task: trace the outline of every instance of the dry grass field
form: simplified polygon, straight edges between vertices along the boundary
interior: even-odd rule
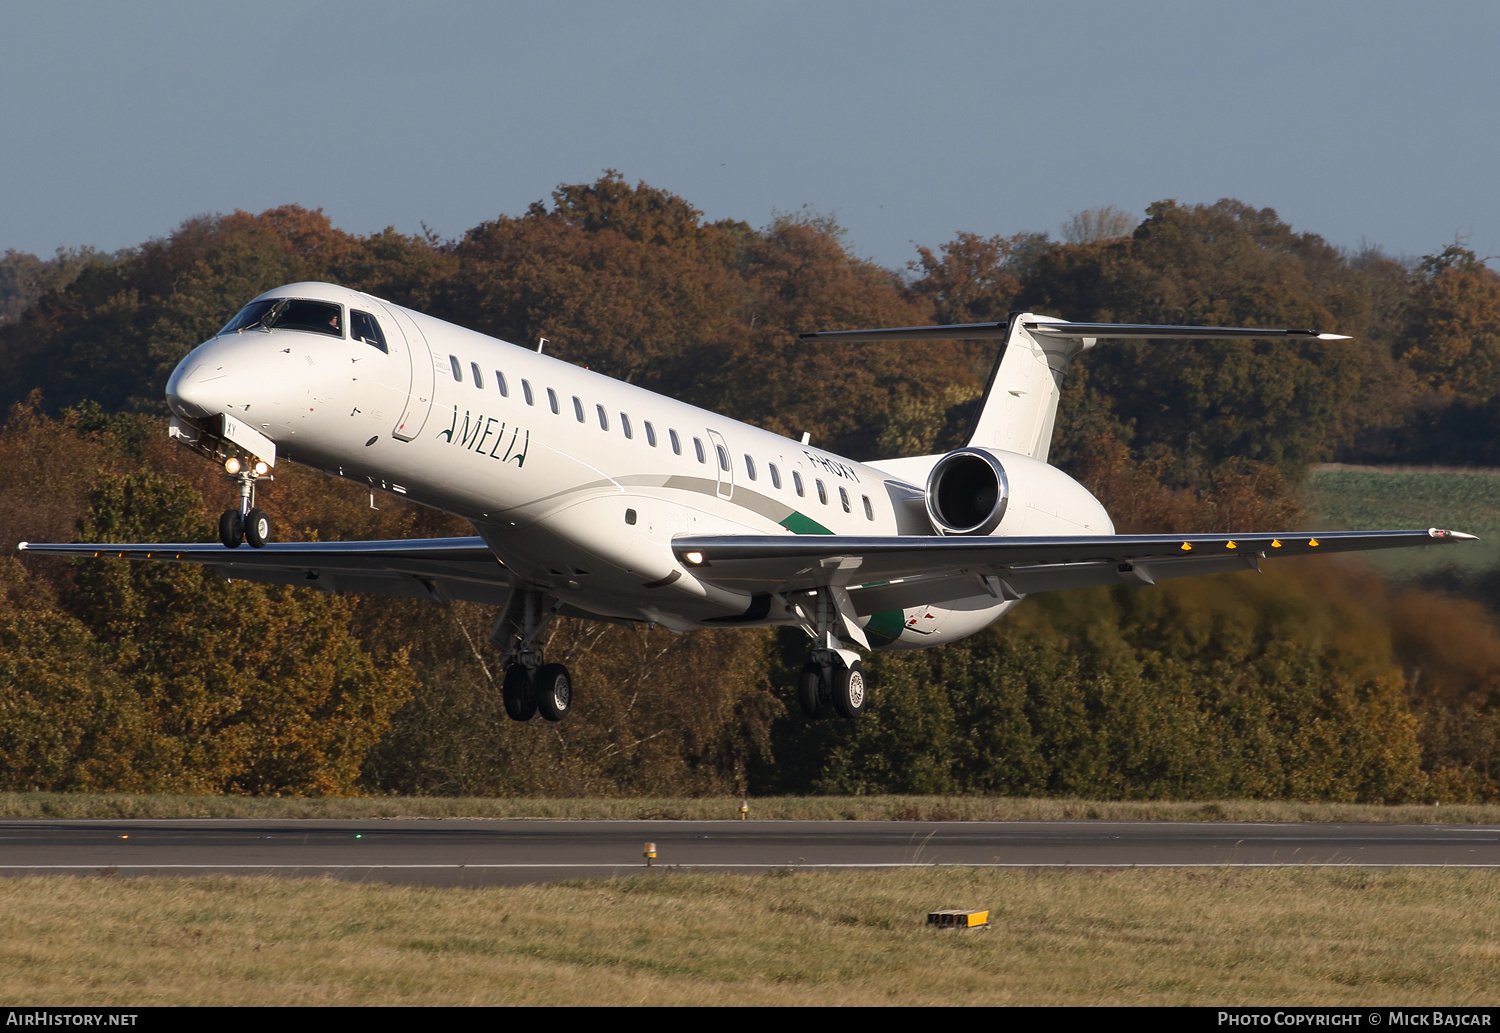
[[[244,797],[0,792],[0,818],[237,818],[280,819],[484,818],[540,818],[582,820],[718,820],[739,818],[739,798],[621,798],[617,799],[381,797]],[[1071,799],[962,796],[753,797],[749,802],[749,819],[967,821],[1047,820],[1284,821],[1500,824],[1500,805],[1387,805],[1245,800],[1211,801],[1095,801]]]
[[[434,889],[340,882],[232,878],[131,880],[57,877],[0,879],[0,995],[9,1005],[758,1004],[1494,1005],[1500,1002],[1500,877],[1474,870],[1165,870],[979,871],[948,869],[870,873],[780,873],[747,877],[680,873],[520,888]],[[994,916],[989,930],[939,931],[925,927],[925,912],[942,907],[988,907]]]

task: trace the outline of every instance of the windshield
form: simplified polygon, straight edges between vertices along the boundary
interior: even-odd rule
[[[251,329],[289,329],[320,333],[343,338],[343,319],[341,306],[333,303],[303,300],[280,299],[256,301],[246,305],[219,333],[239,332]]]

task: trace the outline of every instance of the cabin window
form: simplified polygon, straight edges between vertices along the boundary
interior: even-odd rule
[[[500,394],[504,397],[508,397],[508,387],[506,379],[501,371],[497,370],[495,372],[497,386]]]
[[[608,431],[609,425],[607,414],[605,408],[601,405],[596,405],[596,411],[599,424],[602,430]]]
[[[524,400],[527,405],[534,405],[534,398],[532,388],[528,380],[522,379],[522,385]],[[555,400],[554,401],[554,411],[556,411]]]
[[[699,463],[707,463],[706,454],[701,439],[694,437],[694,443],[696,456]]]
[[[730,472],[730,459],[726,448],[720,444],[715,446],[720,469],[725,472]]]
[[[862,497],[864,511],[868,521],[872,521],[875,519],[870,498],[866,495]]]
[[[482,375],[477,363],[471,363],[471,371],[476,388],[483,389]]]
[[[644,426],[647,442],[652,447],[657,447],[657,440],[655,431],[653,425],[650,421],[644,421]]]
[[[825,506],[828,502],[827,492],[824,483],[821,479],[815,479],[815,483],[819,502]]]
[[[633,439],[633,434],[632,427],[628,415],[622,411],[620,414],[620,422],[623,433],[626,439]]]
[[[843,486],[839,486],[838,490],[843,511],[847,513],[852,512],[850,500],[847,491]]]
[[[757,480],[756,468],[752,457],[748,454],[744,456],[748,479],[752,481]]]
[[[635,525],[638,519],[637,512],[634,508],[627,508],[625,511],[625,523],[628,525]]]
[[[463,379],[461,365],[456,356],[450,354],[450,363],[452,375],[456,382],[462,383]]]
[[[672,451],[678,455],[682,454],[681,444],[678,434],[674,429],[669,429],[669,435]]]
[[[804,484],[799,472],[793,471],[792,475],[795,492],[799,496],[805,496],[805,491]]]
[[[548,387],[547,392],[550,409],[555,414],[560,414],[560,407],[558,399],[554,389]]]
[[[780,472],[775,463],[768,464],[769,473],[771,481],[774,488],[779,489],[782,487]]]
[[[577,421],[581,423],[585,422],[585,417],[583,404],[577,396],[573,396],[572,400]]]
[[[350,314],[351,336],[355,339],[377,348],[383,352],[388,353],[387,343],[378,322],[371,314],[356,310],[351,310]]]

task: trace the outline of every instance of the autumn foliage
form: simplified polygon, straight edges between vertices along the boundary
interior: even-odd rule
[[[813,212],[779,216],[766,226],[708,220],[683,198],[609,173],[453,239],[338,232],[320,212],[294,207],[198,218],[127,253],[0,258],[0,404],[0,540],[206,540],[227,493],[218,472],[165,439],[161,388],[175,362],[260,290],[305,278],[337,281],[521,344],[546,336],[553,355],[860,458],[929,452],[960,444],[993,359],[992,346],[967,342],[804,347],[800,330],[1000,320],[1017,307],[1082,320],[1316,327],[1353,335],[1340,342],[1108,343],[1074,364],[1052,456],[1103,499],[1121,530],[1195,531],[1290,527],[1300,519],[1296,496],[1309,465],[1326,460],[1492,462],[1500,413],[1500,277],[1457,244],[1417,264],[1343,251],[1241,202],[1153,204],[1135,227],[1118,212],[1076,218],[1062,243],[1034,233],[988,238],[964,232],[895,273],[851,254],[836,223]],[[1158,586],[1064,593],[1032,599],[992,630],[941,650],[873,657],[873,710],[861,723],[804,723],[787,689],[806,645],[798,634],[716,630],[678,637],[661,630],[559,621],[547,649],[577,674],[578,712],[563,725],[505,720],[485,609],[224,582],[193,567],[0,559],[0,787],[251,793],[706,794],[724,792],[973,792],[1143,798],[1232,796],[1385,800],[1500,796],[1500,634],[1490,600],[1390,584],[1354,565],[1314,564]],[[467,533],[454,519],[317,475],[293,466],[262,496],[284,537],[334,539]]]

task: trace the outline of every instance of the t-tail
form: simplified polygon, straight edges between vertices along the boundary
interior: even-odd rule
[[[1073,359],[1102,338],[1254,339],[1269,338],[1344,340],[1348,336],[1308,330],[1133,324],[1077,323],[1027,312],[1014,312],[1006,322],[821,332],[801,334],[799,340],[853,342],[883,340],[1000,340],[1004,342],[983,395],[968,447],[1000,450],[1048,461],[1062,385]]]

